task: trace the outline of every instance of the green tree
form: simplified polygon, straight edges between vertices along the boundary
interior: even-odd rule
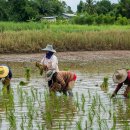
[[[108,0],[102,0],[98,2],[97,1],[96,8],[96,12],[99,14],[106,14],[110,12],[111,10],[112,12],[112,5],[110,1]]]
[[[94,0],[86,0],[85,7],[86,12],[89,14],[94,14],[95,13],[95,9]]]
[[[77,12],[80,13],[84,12],[85,10],[85,3],[82,1],[81,0],[78,6],[77,4]]]
[[[130,0],[121,0],[119,1],[119,5],[120,5],[118,9],[119,9],[119,13],[123,16],[129,18],[130,18]]]

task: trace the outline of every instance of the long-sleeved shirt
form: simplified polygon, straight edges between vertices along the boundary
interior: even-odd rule
[[[49,71],[50,70],[56,70],[57,73],[59,71],[58,64],[58,60],[56,56],[55,55],[51,55],[53,56],[49,59],[48,58],[47,59],[45,55],[41,61],[41,64],[46,65]]]
[[[56,82],[60,84],[63,88],[66,88],[69,82],[71,81],[75,81],[77,76],[75,75],[77,74],[67,71],[59,71],[57,74],[56,78]]]
[[[117,94],[118,90],[119,91],[123,84],[128,85],[130,85],[130,70],[128,70],[127,74],[128,72],[127,79],[123,82],[118,84],[114,92]]]

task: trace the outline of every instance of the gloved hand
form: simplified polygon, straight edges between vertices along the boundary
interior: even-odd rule
[[[113,94],[112,93],[111,98],[115,97],[116,95],[116,93],[114,91]]]

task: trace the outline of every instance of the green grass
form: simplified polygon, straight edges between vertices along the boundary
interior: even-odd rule
[[[105,50],[130,50],[130,25],[126,26],[108,25],[95,26],[79,25],[69,25],[71,24],[65,25],[66,24],[61,25],[40,23],[32,23],[34,22],[28,23],[22,23],[4,22],[0,22],[1,33],[0,34],[0,52],[3,53],[32,53],[41,52],[41,48],[45,47],[47,45],[46,44],[50,43],[54,45],[56,50],[59,51],[84,51]]]
[[[113,30],[130,30],[130,25],[120,26],[122,25],[90,25],[92,26],[87,25],[83,25],[69,24],[51,24],[43,22],[25,22],[21,23],[11,22],[0,22],[0,30],[1,32],[8,31],[14,31],[31,30],[49,30],[61,32],[63,31],[64,32],[79,32],[84,31],[82,32],[87,31],[96,31]]]

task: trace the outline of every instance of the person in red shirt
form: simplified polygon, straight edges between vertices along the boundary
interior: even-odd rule
[[[53,70],[49,70],[46,75],[47,75],[47,80],[49,80],[47,81],[52,80],[52,85],[51,83],[50,91],[57,92],[55,91],[63,92],[63,94],[67,95],[67,91],[69,94],[69,96],[73,96],[72,90],[73,88],[77,77],[75,73],[68,71],[59,71],[57,72]]]
[[[123,85],[123,84],[127,85],[126,89],[123,95],[125,95],[123,96],[127,98],[130,97],[130,70],[124,69],[119,69],[118,71],[117,69],[113,76],[113,80],[115,83],[119,83],[118,84],[111,97],[114,97],[118,92]]]

